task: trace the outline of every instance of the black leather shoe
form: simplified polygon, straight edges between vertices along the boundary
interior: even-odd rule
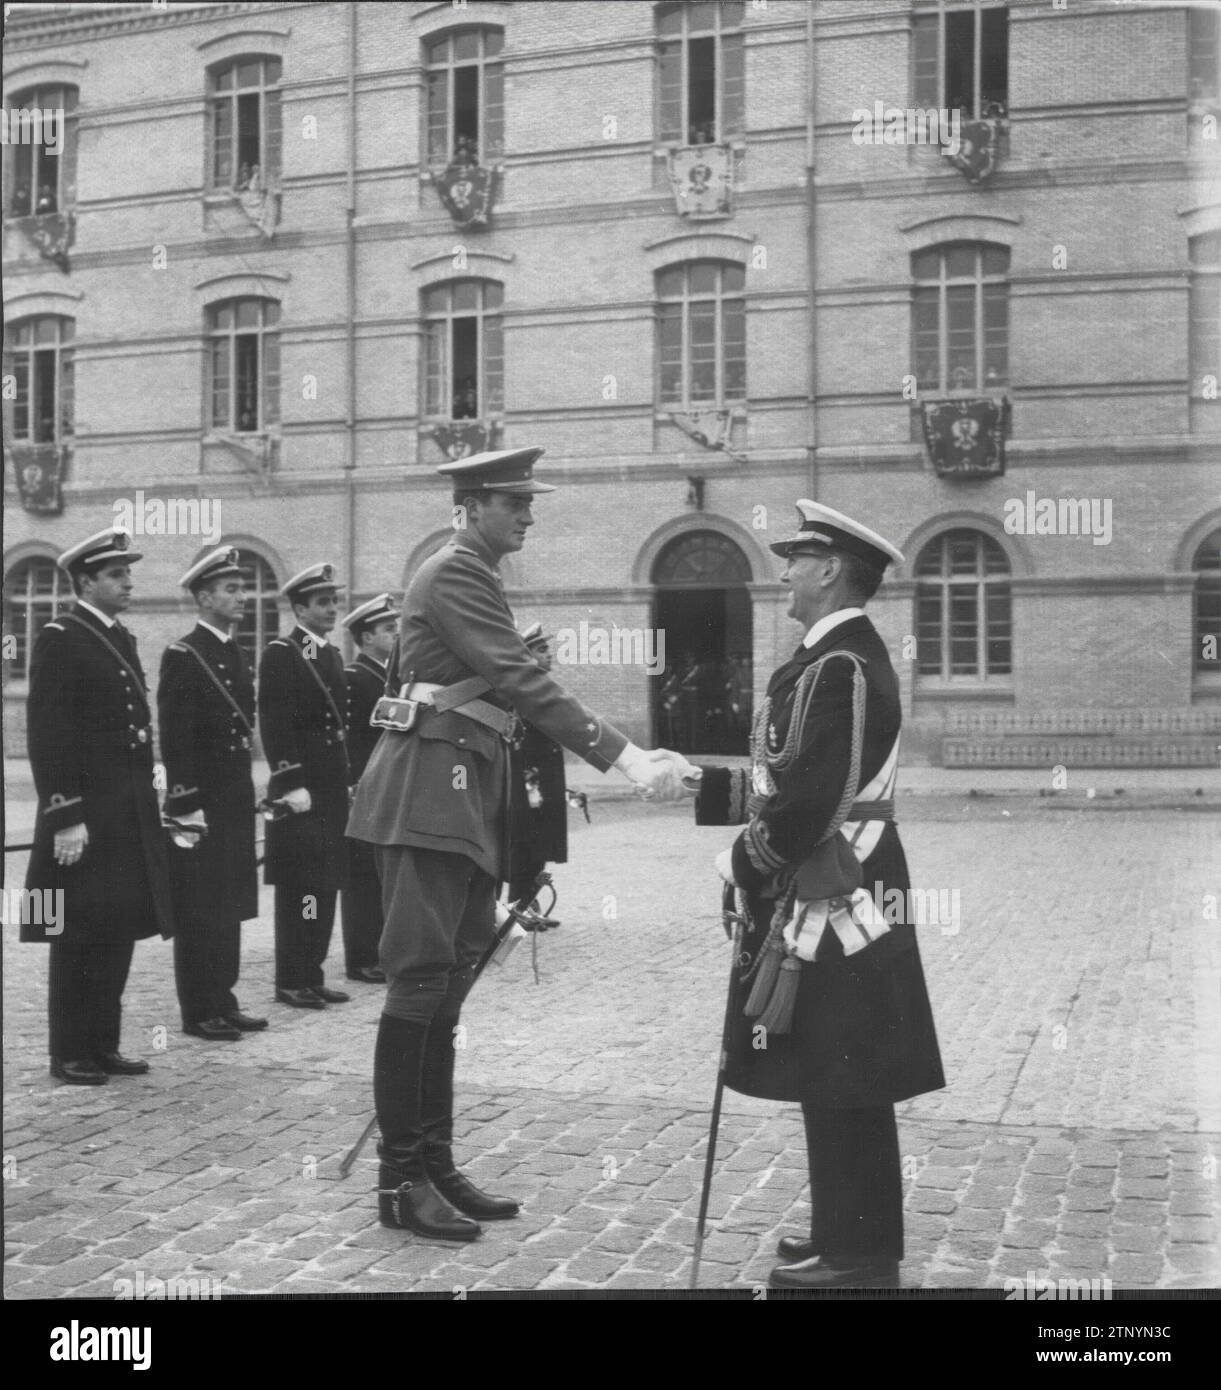
[[[364,967],[347,971],[347,978],[354,981],[372,984],[384,983],[386,979],[384,972],[378,967]]]
[[[781,1258],[788,1262],[797,1262],[807,1260],[813,1257],[817,1252],[813,1241],[805,1240],[795,1237],[783,1237],[778,1241],[777,1252]]]
[[[140,1059],[133,1059],[125,1057],[116,1052],[100,1055],[96,1060],[98,1065],[104,1073],[111,1075],[126,1075],[130,1076],[147,1074],[150,1069],[148,1062]]]
[[[789,1289],[810,1290],[848,1288],[899,1288],[899,1262],[895,1260],[862,1260],[850,1264],[846,1258],[829,1265],[826,1257],[818,1256],[795,1264],[780,1265],[771,1271],[769,1286],[775,1289]]]
[[[52,1060],[50,1064],[50,1075],[66,1084],[91,1086],[102,1085],[108,1083],[108,1076],[91,1060],[78,1060],[60,1061]]]
[[[218,1016],[188,1025],[184,1025],[184,1033],[208,1040],[221,1041],[239,1041],[242,1035],[236,1026],[223,1017]]]
[[[299,1008],[316,1009],[322,1009],[326,1008],[326,1002],[310,989],[277,989],[274,996],[278,1002]]]
[[[233,1010],[223,1015],[224,1021],[242,1032],[260,1031],[268,1027],[268,1020],[264,1018],[254,1017],[237,1010]]]
[[[350,995],[342,991],[335,990],[324,986],[312,987],[312,993],[327,1004],[335,1004],[350,1001]]]
[[[427,1178],[403,1179],[404,1170],[397,1164],[382,1164],[380,1170],[379,1195],[379,1218],[383,1226],[399,1229],[407,1229],[427,1238],[450,1241],[472,1241],[482,1234],[480,1225],[457,1211]]]
[[[518,1202],[510,1198],[493,1196],[482,1192],[462,1174],[456,1170],[446,1176],[429,1176],[432,1184],[445,1200],[466,1216],[482,1221],[511,1219],[519,1215],[520,1209]]]

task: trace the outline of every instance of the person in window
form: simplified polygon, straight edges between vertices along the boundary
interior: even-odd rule
[[[469,376],[461,379],[454,393],[452,418],[456,420],[463,419],[478,419],[478,400],[476,383],[473,377]]]
[[[478,154],[476,142],[470,136],[460,135],[455,142],[455,148],[452,163],[456,165],[467,166],[473,166],[478,164]]]
[[[40,187],[38,202],[35,211],[38,216],[57,212],[57,200],[55,191],[51,185],[45,184]]]
[[[11,211],[14,217],[23,217],[31,215],[32,209],[32,189],[29,182],[22,182],[17,188],[14,194]]]

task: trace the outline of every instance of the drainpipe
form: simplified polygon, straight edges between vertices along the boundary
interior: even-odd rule
[[[356,495],[355,480],[356,458],[356,339],[355,328],[356,306],[356,184],[357,132],[356,128],[357,4],[348,4],[348,60],[347,83],[348,128],[346,223],[346,448],[344,465],[345,481],[345,531],[346,582],[349,599],[355,595],[356,561]]]
[[[815,54],[814,5],[806,4],[806,46],[808,81],[807,87],[806,148],[807,275],[809,322],[809,391],[807,448],[809,459],[809,498],[818,498],[817,431],[817,394],[818,390],[816,278],[817,268],[816,245],[815,164]]]

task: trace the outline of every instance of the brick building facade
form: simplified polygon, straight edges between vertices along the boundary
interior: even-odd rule
[[[1221,245],[1216,149],[1218,43],[1214,15],[1093,3],[909,3],[905,0],[777,0],[692,4],[448,1],[438,4],[248,4],[14,11],[5,41],[5,108],[63,110],[62,155],[12,141],[4,156],[6,747],[19,750],[28,637],[59,601],[52,556],[131,506],[165,503],[192,534],[145,535],[133,619],[149,668],[189,619],[174,580],[210,541],[241,546],[257,578],[245,639],[253,651],[287,618],[273,590],[310,561],[333,559],[355,600],[393,588],[449,533],[449,505],[432,466],[465,449],[540,444],[556,494],[541,499],[527,547],[502,567],[514,611],[562,633],[665,629],[667,672],[651,677],[639,661],[561,665],[561,679],[638,738],[708,751],[740,750],[751,704],[796,638],[768,541],[791,527],[793,498],[810,495],[876,524],[908,557],[872,605],[902,676],[910,755],[938,762],[1113,764],[1216,761],[1221,667],[1206,640],[1221,629],[1221,426],[1216,392]],[[954,110],[972,144],[862,143],[861,114],[881,108]],[[1043,532],[1048,500],[1059,526],[1107,518],[1106,537]]]

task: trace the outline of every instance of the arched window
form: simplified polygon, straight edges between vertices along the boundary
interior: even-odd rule
[[[504,40],[503,30],[491,27],[455,29],[423,41],[426,72],[426,145],[428,162],[431,167],[444,167],[454,160],[485,165],[496,162],[504,153],[504,66],[500,58]]]
[[[1012,619],[1009,563],[999,543],[985,533],[956,528],[935,538],[922,549],[915,564],[918,655],[917,674],[921,684],[983,684],[1012,677]]]
[[[485,420],[503,415],[504,405],[503,285],[491,280],[469,279],[455,281],[425,289],[421,295],[421,309],[424,322],[424,415],[436,419],[459,420]]]
[[[259,658],[268,641],[277,635],[279,630],[278,583],[270,564],[258,553],[247,549],[239,549],[239,565],[248,572],[245,607],[234,638],[245,655],[252,671],[257,670]]]
[[[209,188],[218,191],[264,191],[268,176],[279,176],[281,165],[281,126],[280,85],[282,66],[280,57],[250,56],[224,63],[209,71]]]
[[[4,582],[4,634],[13,638],[13,652],[5,664],[6,674],[11,678],[28,681],[30,659],[37,634],[45,624],[55,618],[63,606],[73,601],[70,579],[51,558],[36,556],[19,561],[9,572]]]
[[[746,401],[745,268],[736,262],[694,261],[657,272],[657,357],[659,374],[658,399],[663,407],[721,407]]]
[[[9,129],[5,152],[7,169],[5,183],[10,195],[5,215],[12,218],[68,212],[75,203],[78,89],[73,86],[59,85],[30,88],[14,93],[6,104]]]
[[[1209,677],[1221,683],[1221,528],[1210,534],[1201,544],[1193,557],[1192,568],[1196,575],[1194,594],[1194,672],[1197,677]]]
[[[1204,404],[1215,406],[1218,399],[1218,384],[1221,380],[1221,229],[1192,238],[1189,243],[1191,273],[1189,297],[1189,350],[1190,394],[1193,409]]]
[[[14,379],[14,398],[4,404],[10,442],[18,444],[62,443],[72,436],[74,415],[73,358],[74,320],[59,315],[43,315],[14,321],[6,327],[4,373]]]
[[[959,242],[918,252],[912,256],[913,292],[912,335],[912,361],[920,392],[926,395],[971,392],[1002,387],[1008,382],[1008,276],[1010,253],[1006,247]]]
[[[743,133],[744,75],[742,24],[745,5],[741,0],[706,3],[670,3],[658,5],[656,15],[658,69],[657,102],[658,141],[696,146],[723,142]]]
[[[224,301],[207,308],[210,428],[227,433],[255,433],[279,422],[280,366],[280,346],[279,337],[280,305],[272,299],[243,298]]]

